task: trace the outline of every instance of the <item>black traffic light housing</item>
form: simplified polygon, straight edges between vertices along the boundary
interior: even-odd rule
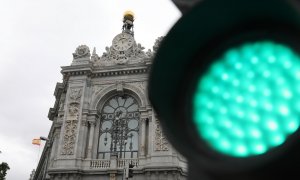
[[[224,155],[211,150],[197,134],[195,126],[191,121],[191,95],[195,89],[196,79],[204,73],[218,55],[226,49],[246,41],[260,40],[266,38],[289,45],[296,52],[300,53],[300,21],[299,4],[297,1],[279,0],[207,0],[200,3],[184,15],[173,27],[163,41],[156,55],[153,65],[149,83],[149,98],[161,121],[168,138],[177,150],[185,156],[186,156],[189,162],[189,168],[190,178],[199,179],[199,176],[209,179],[266,179],[280,176],[285,179],[291,176],[300,178],[297,171],[300,167],[300,151],[299,130],[289,137],[287,141],[281,146],[270,151],[262,155],[244,158],[237,158]]]

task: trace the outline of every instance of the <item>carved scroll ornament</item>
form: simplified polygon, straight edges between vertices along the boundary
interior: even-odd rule
[[[168,142],[164,134],[163,133],[158,120],[156,120],[155,123],[155,144],[154,148],[155,146],[155,151],[167,151],[169,150],[168,146]]]

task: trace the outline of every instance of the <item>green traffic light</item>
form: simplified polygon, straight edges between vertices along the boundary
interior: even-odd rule
[[[228,50],[208,68],[207,72],[198,80],[193,100],[193,120],[199,135],[212,148],[218,152],[231,156],[238,157],[247,157],[262,154],[273,148],[283,144],[289,136],[297,130],[300,124],[300,59],[299,55],[286,45],[271,41],[258,41],[246,43]]]

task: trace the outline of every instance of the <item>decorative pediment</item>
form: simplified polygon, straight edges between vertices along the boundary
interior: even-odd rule
[[[99,57],[96,53],[92,55],[92,61],[94,62],[94,66],[110,66],[128,64],[134,64],[139,63],[144,64],[146,59],[148,59],[151,57],[143,50],[145,49],[141,44],[137,44],[134,42],[132,46],[129,48],[125,50],[118,50],[114,47],[119,47],[115,45],[113,45],[104,49],[107,50],[103,53],[101,57]]]

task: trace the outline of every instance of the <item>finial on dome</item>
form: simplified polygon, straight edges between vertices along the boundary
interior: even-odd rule
[[[132,11],[128,10],[124,12],[123,21],[124,22],[127,20],[129,20],[133,22],[134,20],[134,13]]]
[[[134,13],[132,11],[128,10],[124,12],[123,19],[123,24],[122,31],[128,33],[132,35],[134,35],[133,28],[134,24],[133,26],[134,18]]]

